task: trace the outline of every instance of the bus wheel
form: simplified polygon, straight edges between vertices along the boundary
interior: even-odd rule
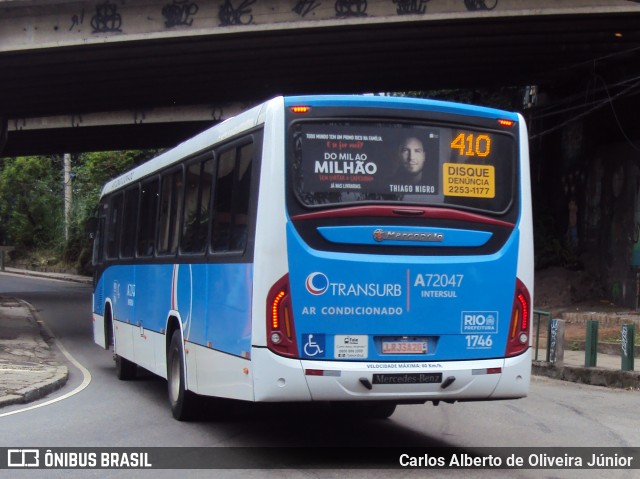
[[[372,418],[383,419],[389,418],[395,411],[397,405],[392,402],[375,402],[373,403],[365,404],[364,411],[365,415]]]
[[[182,421],[190,419],[193,417],[195,410],[196,395],[186,389],[185,378],[185,368],[183,358],[183,344],[180,331],[176,330],[173,334],[167,356],[167,373],[168,395],[172,413],[175,419]]]
[[[373,402],[357,402],[343,402],[333,403],[333,406],[338,414],[346,418],[364,418],[385,419],[390,417],[395,411],[397,405],[393,402],[383,401]]]
[[[116,354],[115,353],[116,374],[119,380],[131,380],[136,378],[137,372],[137,365],[134,363]]]

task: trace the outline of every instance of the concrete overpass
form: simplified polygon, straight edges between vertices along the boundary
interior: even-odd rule
[[[454,88],[537,85],[571,90],[586,77],[597,75],[615,93],[615,84],[624,89],[628,80],[640,77],[640,0],[160,0],[0,0],[0,147],[5,137],[4,156],[53,152],[67,152],[155,146],[169,146],[248,105],[278,94],[401,91]]]

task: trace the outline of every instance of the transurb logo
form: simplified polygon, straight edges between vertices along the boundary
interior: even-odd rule
[[[330,284],[328,278],[325,274],[318,272],[313,273],[309,274],[306,280],[306,288],[309,293],[313,295],[318,296],[324,294],[328,289]]]

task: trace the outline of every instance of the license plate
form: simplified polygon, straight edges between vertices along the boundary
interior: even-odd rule
[[[382,354],[426,354],[428,349],[426,341],[382,341]]]
[[[382,385],[395,385],[441,383],[442,381],[442,373],[406,373],[402,374],[373,374],[373,384]]]

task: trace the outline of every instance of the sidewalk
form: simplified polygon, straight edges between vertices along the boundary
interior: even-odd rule
[[[54,352],[45,340],[49,336],[37,321],[30,307],[25,303],[14,298],[4,296],[0,296],[0,407],[15,404],[27,403],[43,397],[61,387],[66,383],[68,376],[68,368],[58,361]]]
[[[38,321],[37,316],[29,304],[16,298],[0,295],[0,408],[7,405],[27,403],[39,399],[64,386],[68,377],[67,365],[61,363],[51,345],[52,335],[45,326]],[[7,267],[0,273],[15,274],[91,284],[93,279],[87,277],[63,273],[53,273],[23,270]]]
[[[51,335],[43,324],[39,323],[29,304],[12,297],[0,295],[0,408],[12,404],[27,403],[43,397],[61,387],[66,383],[68,376],[67,365],[61,364],[50,345]],[[585,352],[581,351],[564,350],[564,363],[553,365],[545,362],[546,350],[539,349],[538,354],[539,361],[533,361],[532,374],[592,385],[631,389],[640,389],[640,358],[636,358],[634,372],[622,372],[620,355],[598,353],[596,368],[584,368]],[[4,273],[45,277],[55,279],[91,284],[91,278],[61,273],[46,273],[5,268]]]
[[[640,358],[636,357],[634,363],[635,371],[621,371],[622,362],[620,355],[597,353],[596,367],[588,368],[584,367],[585,363],[585,351],[564,350],[564,360],[562,364],[550,364],[545,362],[546,350],[538,349],[538,361],[534,360],[532,367],[532,374],[573,382],[582,383],[590,385],[629,389],[640,389]],[[535,349],[533,353],[535,359]]]

